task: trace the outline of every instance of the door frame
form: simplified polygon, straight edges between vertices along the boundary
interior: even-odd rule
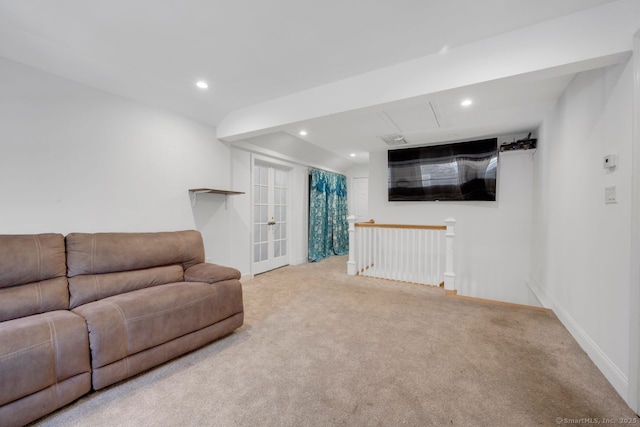
[[[254,178],[255,168],[256,164],[269,166],[278,169],[287,171],[287,206],[286,210],[287,224],[286,228],[287,240],[287,252],[285,256],[288,265],[291,265],[292,243],[292,195],[291,191],[292,185],[292,174],[293,166],[286,162],[262,155],[251,153],[251,164],[250,173],[251,171],[250,182],[251,182],[249,195],[250,199],[250,243],[251,247],[250,254],[250,264],[252,277],[261,273],[256,273],[254,269],[254,253],[253,249],[254,239]]]

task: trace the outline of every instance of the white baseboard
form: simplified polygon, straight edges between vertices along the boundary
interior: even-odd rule
[[[299,257],[291,262],[291,265],[297,265],[304,264],[308,262],[308,259],[305,257]]]
[[[626,400],[629,387],[628,378],[624,374],[582,328],[563,306],[559,304],[555,298],[549,294],[532,279],[526,283],[529,288],[543,305],[547,308],[551,309],[565,327],[598,368],[612,385],[622,398]]]

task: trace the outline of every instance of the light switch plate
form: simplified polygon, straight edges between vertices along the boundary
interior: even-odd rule
[[[605,204],[613,204],[617,203],[616,190],[616,186],[608,186],[610,187],[605,187]]]

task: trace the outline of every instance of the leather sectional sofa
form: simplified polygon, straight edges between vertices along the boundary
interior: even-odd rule
[[[0,235],[0,423],[3,427],[24,425],[69,403],[92,390],[99,390],[206,344],[233,331],[243,324],[243,305],[239,271],[231,268],[205,263],[202,237],[196,230],[179,232],[70,234]]]

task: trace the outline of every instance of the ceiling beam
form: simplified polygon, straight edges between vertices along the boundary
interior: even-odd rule
[[[393,103],[401,100],[445,91],[490,81],[519,76],[526,78],[548,78],[615,64],[625,60],[632,50],[632,38],[640,18],[640,2],[633,0],[622,0],[583,11],[450,49],[444,53],[430,55],[345,79],[232,111],[217,125],[217,135],[220,140],[234,141],[279,130],[286,125],[339,113]]]

